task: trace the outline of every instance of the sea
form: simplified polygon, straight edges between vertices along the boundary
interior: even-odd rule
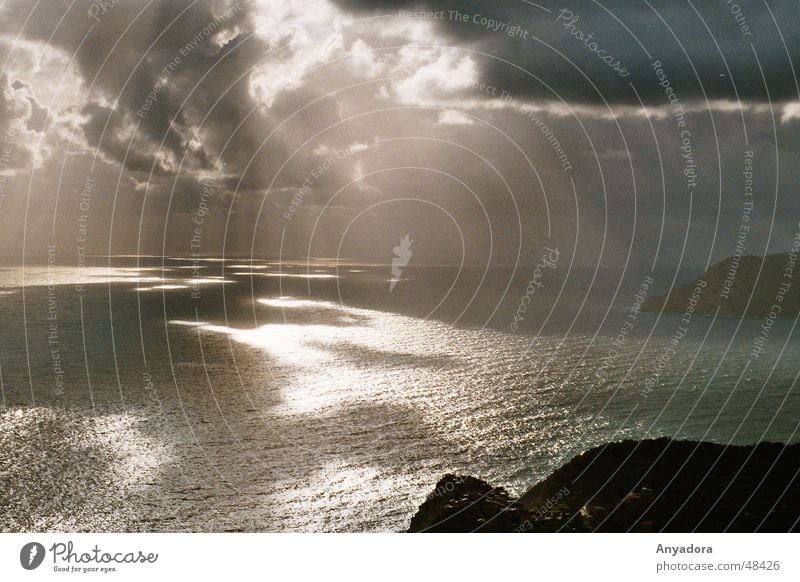
[[[641,301],[672,282],[642,273],[625,273],[617,277],[565,272],[560,268],[409,266],[396,276],[390,266],[318,259],[287,261],[185,257],[100,256],[79,267],[44,264],[0,268],[0,528],[4,531],[146,531],[393,532],[406,530],[412,515],[445,473],[474,475],[517,495],[578,454],[605,442],[663,436],[723,443],[798,442],[799,400],[800,345],[794,337],[796,320],[776,320],[764,336],[764,320],[640,311]]]

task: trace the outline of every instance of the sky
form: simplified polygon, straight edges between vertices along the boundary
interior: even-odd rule
[[[388,264],[403,236],[412,239],[415,260],[426,264],[533,265],[548,248],[557,249],[576,266],[695,273],[736,252],[757,255],[788,250],[800,226],[800,90],[797,77],[800,52],[800,5],[794,1],[658,0],[568,1],[215,0],[4,1],[0,6],[0,255],[6,264],[43,261],[50,253],[63,265],[75,264],[82,254],[250,256],[297,260],[313,257]]]

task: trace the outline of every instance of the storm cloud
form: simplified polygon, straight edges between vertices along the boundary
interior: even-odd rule
[[[574,0],[567,2],[493,2],[448,0],[427,2],[401,0],[372,2],[364,0],[334,0],[348,11],[430,20],[444,33],[450,42],[480,55],[481,73],[486,82],[526,97],[582,103],[638,103],[638,96],[647,103],[661,104],[664,94],[653,73],[652,64],[660,61],[677,93],[686,101],[727,100],[781,101],[798,99],[798,86],[793,62],[800,48],[800,24],[796,17],[796,4],[787,0],[775,2],[701,0],[693,2],[649,2]]]
[[[94,253],[187,253],[199,203],[208,204],[202,253],[276,257],[341,256],[354,260],[387,261],[399,239],[411,232],[419,260],[433,263],[514,264],[532,261],[544,244],[558,244],[577,267],[650,270],[687,276],[732,253],[741,222],[745,158],[752,159],[756,200],[746,252],[758,254],[786,249],[796,232],[800,203],[792,194],[800,183],[798,124],[800,113],[795,67],[800,50],[800,8],[790,1],[598,2],[459,1],[265,0],[83,2],[69,4],[10,2],[2,7],[0,129],[9,141],[0,215],[5,260],[19,262],[22,252],[40,258],[48,241],[74,246],[77,220],[89,220],[87,244]],[[96,182],[90,210],[80,210],[87,178]]]

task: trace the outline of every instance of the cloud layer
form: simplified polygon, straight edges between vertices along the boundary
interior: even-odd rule
[[[22,240],[33,257],[51,240],[71,250],[77,221],[88,214],[91,248],[96,251],[187,254],[204,188],[214,185],[203,233],[203,254],[331,256],[386,262],[400,237],[410,233],[422,260],[433,263],[461,261],[479,264],[524,262],[546,244],[558,242],[577,265],[693,272],[733,251],[742,211],[743,159],[752,150],[757,199],[748,253],[786,249],[796,231],[800,204],[792,194],[798,183],[798,86],[794,67],[800,50],[798,6],[787,0],[771,2],[555,2],[288,0],[194,2],[155,0],[108,3],[104,12],[88,1],[56,5],[15,1],[3,5],[0,35],[0,132],[15,136],[4,169],[0,218],[7,261],[21,260]],[[81,210],[81,196],[88,177],[98,182],[90,211]]]

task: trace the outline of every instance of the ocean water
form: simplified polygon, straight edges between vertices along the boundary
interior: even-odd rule
[[[740,444],[764,441],[796,442],[800,405],[796,381],[800,368],[793,321],[778,321],[760,357],[750,356],[761,320],[694,317],[688,327],[679,315],[630,314],[640,276],[593,298],[586,284],[563,285],[554,274],[515,330],[510,327],[529,278],[523,273],[430,267],[411,269],[391,291],[387,267],[318,261],[302,263],[116,257],[85,268],[35,266],[0,269],[0,383],[2,387],[0,525],[3,530],[222,531],[400,531],[444,472],[472,474],[518,494],[575,455],[606,441],[662,436]]]

